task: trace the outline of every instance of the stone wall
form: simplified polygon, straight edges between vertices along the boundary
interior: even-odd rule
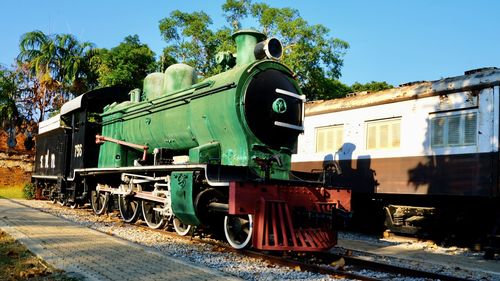
[[[0,186],[6,186],[23,185],[26,183],[30,182],[31,174],[33,169],[34,153],[34,147],[30,150],[25,147],[26,136],[22,133],[16,134],[16,146],[12,148],[8,147],[7,143],[8,139],[8,135],[5,131],[0,129]]]

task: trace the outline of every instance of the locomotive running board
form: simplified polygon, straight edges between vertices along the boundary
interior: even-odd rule
[[[228,186],[230,182],[220,181],[216,181],[210,180],[209,176],[207,173],[207,165],[203,164],[178,164],[174,165],[165,165],[143,166],[139,166],[108,168],[97,168],[75,169],[75,175],[78,174],[82,176],[89,176],[109,174],[134,173],[147,172],[162,172],[185,171],[204,171],[207,182],[212,186]],[[73,181],[75,178],[68,178],[67,181]]]

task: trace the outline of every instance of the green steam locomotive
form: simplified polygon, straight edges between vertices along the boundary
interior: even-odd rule
[[[114,88],[99,89],[85,94],[63,105],[59,119],[42,122],[37,142],[37,159],[33,181],[52,200],[73,206],[90,201],[95,214],[103,214],[115,201],[124,222],[134,222],[140,218],[153,228],[162,228],[167,223],[172,224],[177,233],[184,235],[196,230],[224,233],[227,240],[234,248],[252,247],[267,250],[321,251],[331,248],[336,242],[337,218],[350,209],[350,192],[345,189],[324,187],[321,182],[301,180],[291,172],[291,156],[299,134],[303,132],[304,108],[305,100],[291,70],[278,61],[283,51],[279,40],[251,30],[241,30],[233,35],[237,48],[237,53],[222,52],[217,55],[217,62],[228,70],[198,82],[195,69],[185,64],[173,64],[163,73],[152,73],[145,78],[143,90],[136,89],[131,91]],[[53,158],[55,163],[48,165],[47,160]]]

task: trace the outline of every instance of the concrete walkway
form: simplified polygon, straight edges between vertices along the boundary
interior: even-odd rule
[[[211,269],[196,265],[168,256],[156,251],[76,224],[61,218],[29,208],[12,200],[0,199],[0,228],[11,235],[18,241],[26,246],[30,251],[56,268],[66,271],[69,275],[84,280],[184,280],[237,280]]]

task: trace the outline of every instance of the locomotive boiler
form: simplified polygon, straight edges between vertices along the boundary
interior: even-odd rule
[[[222,231],[232,247],[241,248],[251,245],[260,250],[324,251],[336,244],[336,230],[339,220],[350,208],[350,190],[324,187],[321,182],[301,180],[291,175],[291,155],[299,135],[303,130],[305,100],[291,70],[278,61],[282,51],[281,43],[275,38],[267,38],[264,34],[250,30],[242,30],[233,35],[237,48],[237,53],[222,52],[217,55],[217,61],[226,71],[198,82],[195,69],[185,64],[173,64],[163,73],[152,73],[145,78],[143,90],[130,90],[127,101],[123,99],[125,91],[109,89],[98,95],[91,92],[72,100],[63,106],[60,117],[66,129],[60,131],[67,135],[67,153],[71,167],[50,178],[35,171],[34,181],[54,199],[74,206],[89,199],[96,214],[104,213],[115,196],[122,219],[126,222],[134,222],[140,218],[153,228],[160,228],[170,222],[179,234],[185,235],[195,228],[217,233]]]

